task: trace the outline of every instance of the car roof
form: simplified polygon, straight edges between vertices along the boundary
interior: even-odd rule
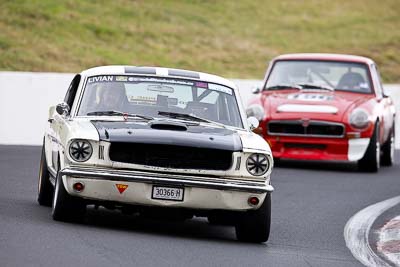
[[[236,85],[232,82],[226,79],[219,76],[206,73],[193,71],[189,70],[170,68],[157,67],[139,66],[115,65],[108,66],[101,66],[88,69],[81,72],[82,76],[110,75],[128,75],[151,76],[177,78],[183,79],[196,80],[215,83],[227,86],[236,90],[237,89]]]
[[[315,60],[332,61],[336,61],[355,62],[367,64],[373,64],[374,62],[372,59],[365,57],[353,55],[340,54],[318,53],[298,53],[294,54],[287,54],[281,55],[273,59],[274,61],[279,60]]]

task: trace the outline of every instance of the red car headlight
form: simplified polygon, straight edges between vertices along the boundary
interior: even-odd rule
[[[264,119],[265,115],[265,113],[264,109],[261,105],[257,104],[252,104],[254,105],[250,105],[246,110],[246,113],[247,117],[254,117],[258,120],[260,121]]]
[[[349,118],[349,122],[352,127],[358,129],[364,129],[369,126],[369,121],[370,121],[368,112],[366,110],[359,108],[353,110]]]

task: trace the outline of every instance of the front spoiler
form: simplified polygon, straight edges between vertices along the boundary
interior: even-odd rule
[[[205,188],[210,189],[239,191],[253,193],[271,193],[275,189],[270,185],[263,182],[237,180],[232,178],[210,177],[194,176],[171,174],[146,172],[126,170],[111,169],[107,168],[79,167],[69,167],[61,170],[61,175],[77,178],[96,179],[117,181],[138,182],[153,184],[159,184],[177,186],[183,186]]]

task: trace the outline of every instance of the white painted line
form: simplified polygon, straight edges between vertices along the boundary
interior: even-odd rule
[[[400,203],[400,196],[398,196],[372,205],[371,205],[358,212],[349,219],[344,229],[344,238],[347,246],[355,258],[365,265],[368,266],[391,266],[382,259],[371,249],[368,236],[372,225],[377,218],[384,212]]]

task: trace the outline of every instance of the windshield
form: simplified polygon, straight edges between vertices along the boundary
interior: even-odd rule
[[[265,89],[274,90],[290,86],[296,88],[300,86],[303,89],[323,89],[338,90],[362,93],[372,93],[370,78],[369,78],[367,65],[359,63],[327,61],[277,61],[274,65],[271,73],[268,79]]]
[[[171,113],[170,118],[189,120],[197,120],[193,117],[201,118],[207,120],[234,127],[243,128],[242,122],[234,92],[231,88],[217,84],[212,83],[179,79],[129,76],[104,75],[89,77],[86,85],[78,112],[78,116],[97,115],[106,115],[122,113],[132,114],[156,118],[166,118],[166,112]],[[193,116],[181,116],[187,114]],[[175,113],[180,113],[177,117]]]

